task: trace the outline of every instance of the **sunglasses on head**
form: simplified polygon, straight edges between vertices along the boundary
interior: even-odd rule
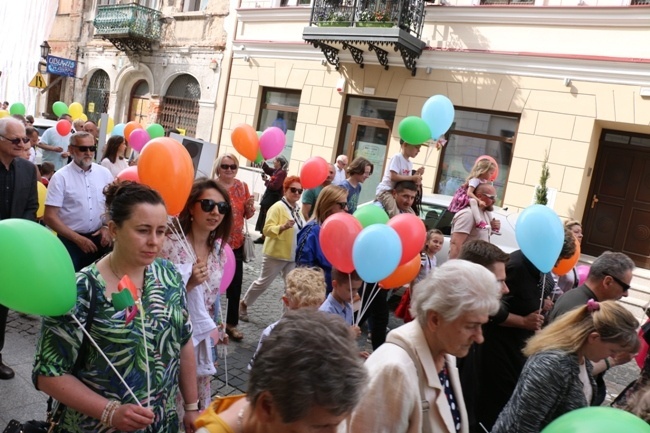
[[[71,145],[71,146],[76,148],[81,152],[96,152],[97,148],[96,146],[83,146]]]
[[[618,285],[620,285],[623,290],[623,292],[627,292],[631,287],[630,285],[624,282],[618,278],[608,273],[602,273],[607,276],[608,276],[614,280]]]
[[[4,136],[0,136],[1,137],[6,140],[13,144],[13,145],[17,145],[21,143],[27,143],[31,140],[30,139],[26,137],[22,138],[8,139],[8,138]]]
[[[229,169],[233,171],[237,170],[238,168],[239,167],[235,164],[220,164],[220,168],[223,170],[225,170]]]
[[[302,194],[304,190],[302,189],[291,187],[288,189],[293,193],[295,193]]]
[[[200,205],[202,210],[207,213],[213,211],[216,206],[218,211],[221,215],[224,215],[230,211],[230,205],[224,201],[220,202],[216,202],[211,199],[202,199],[197,201]]]
[[[493,201],[496,201],[496,195],[482,193],[482,195],[488,198]]]

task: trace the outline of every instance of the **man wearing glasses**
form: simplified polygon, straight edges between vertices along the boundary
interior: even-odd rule
[[[113,181],[113,177],[109,170],[102,166],[93,162],[97,148],[93,136],[87,132],[77,132],[71,136],[68,148],[72,161],[54,174],[50,180],[45,206],[44,222],[56,232],[70,254],[75,270],[78,271],[101,257],[109,251],[111,244],[108,228],[103,225],[102,218],[105,211],[105,198],[103,192],[104,187]]]
[[[492,231],[500,229],[500,221],[494,219],[490,221],[487,212],[491,212],[496,198],[496,190],[491,184],[485,183],[476,187],[475,194],[485,205],[479,205],[482,220],[486,223],[488,229],[483,229],[477,228],[471,210],[469,206],[457,212],[452,221],[449,255],[449,259],[453,259],[457,258],[464,243],[471,240],[481,240],[489,242]]]
[[[0,220],[12,218],[18,218],[36,221],[36,213],[38,206],[36,169],[34,165],[22,157],[24,153],[24,145],[30,141],[26,136],[24,125],[19,121],[11,117],[0,119],[0,192]],[[0,305],[0,352],[2,351],[4,344],[4,339],[8,310],[5,306]],[[7,380],[14,377],[14,370],[2,363],[2,358],[0,354],[0,379]]]

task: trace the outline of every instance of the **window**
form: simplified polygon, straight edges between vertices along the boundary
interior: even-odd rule
[[[183,7],[183,12],[203,11],[206,7],[209,0],[184,0]]]
[[[501,206],[511,163],[515,132],[518,126],[519,118],[508,114],[492,113],[456,109],[455,121],[447,135],[448,142],[444,148],[437,180],[435,186],[435,192],[447,195],[453,195],[459,186],[464,183],[478,157],[484,155],[492,156],[498,163],[499,174],[494,183],[497,193],[497,205]]]
[[[276,89],[266,88],[263,93],[263,102],[261,108],[257,130],[262,131],[269,127],[274,126],[278,127],[284,131],[286,136],[286,146],[281,154],[290,162],[292,148],[296,126],[301,94],[300,90]]]
[[[198,81],[193,77],[187,74],[177,76],[170,85],[162,101],[159,118],[159,122],[165,129],[170,130],[177,129],[183,131],[185,135],[192,137],[195,136],[199,112],[199,102],[201,95],[201,90]]]

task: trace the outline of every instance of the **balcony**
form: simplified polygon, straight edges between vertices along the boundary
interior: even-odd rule
[[[322,51],[327,61],[338,70],[340,66],[339,50],[349,50],[354,61],[363,69],[365,47],[376,54],[378,61],[385,69],[389,68],[388,51],[382,47],[390,47],[399,52],[406,68],[415,76],[416,70],[416,62],[426,45],[420,38],[424,21],[424,0],[314,0],[310,20],[310,26],[303,29],[303,39]]]
[[[162,24],[161,19],[162,15],[159,11],[134,3],[129,4],[111,5],[98,6],[94,24],[96,37],[100,37],[111,42],[119,51],[151,51],[151,43],[160,41]]]

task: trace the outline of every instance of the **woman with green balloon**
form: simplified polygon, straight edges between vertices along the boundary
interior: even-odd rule
[[[592,374],[592,364],[622,351],[634,353],[638,350],[639,342],[636,331],[639,323],[624,306],[613,301],[597,302],[591,298],[586,305],[564,314],[529,340],[523,351],[528,358],[513,394],[492,428],[491,433],[538,433],[557,418],[568,412],[588,406],[593,403],[596,395],[596,384]]]

